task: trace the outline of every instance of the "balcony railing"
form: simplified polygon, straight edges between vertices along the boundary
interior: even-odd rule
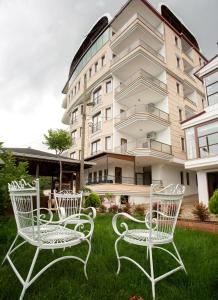
[[[151,150],[160,152],[162,153],[171,155],[172,153],[172,146],[152,139],[145,140],[141,139],[133,142],[127,142],[127,143],[115,148],[115,152],[121,153],[124,154],[130,152],[128,151],[133,151],[139,149]]]
[[[133,15],[115,34],[112,38],[111,41],[112,42],[118,38],[126,29],[130,27],[133,22],[137,19],[139,20],[147,27],[152,31],[159,37],[162,39],[163,39],[163,34],[154,26],[141,15],[142,14],[137,13]]]
[[[101,122],[96,123],[92,124],[92,133],[94,133],[101,130]]]
[[[197,106],[197,105],[194,101],[187,97],[185,97],[185,101],[186,100],[192,104],[192,105]]]
[[[120,114],[115,118],[115,124],[116,124],[122,121],[126,120],[130,117],[135,114],[149,114],[153,116],[155,116],[165,121],[169,121],[169,114],[159,109],[152,105],[148,105],[139,105],[135,106]]]
[[[142,47],[143,48],[162,61],[164,61],[164,57],[157,51],[143,41],[142,40],[138,40],[135,42],[129,47],[125,49],[112,60],[111,65],[115,64],[116,63],[124,57],[134,50],[138,47]]]
[[[191,80],[195,80],[191,73],[187,72],[189,71],[184,70],[184,74],[190,78]]]
[[[218,154],[218,132],[216,132],[202,136],[198,138],[199,144],[199,157],[201,158],[217,156]]]
[[[163,82],[158,79],[142,69],[140,69],[140,70],[136,72],[131,76],[124,82],[119,85],[115,90],[115,94],[119,93],[123,88],[127,87],[136,80],[140,77],[142,77],[148,82],[153,84],[162,89],[167,90],[167,85]]]

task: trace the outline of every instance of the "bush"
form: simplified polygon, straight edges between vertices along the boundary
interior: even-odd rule
[[[118,206],[119,205],[114,205],[116,204],[112,205],[109,209],[109,212],[113,213],[117,213],[119,209]]]
[[[106,213],[107,209],[102,203],[99,208],[99,212],[102,213]]]
[[[208,208],[202,203],[198,203],[200,204],[196,204],[194,209],[192,211],[193,215],[199,220],[202,222],[206,221],[209,217]]]
[[[128,202],[124,202],[126,203],[122,206],[122,211],[126,213],[131,214],[131,206]]]
[[[144,215],[145,210],[145,206],[143,204],[139,204],[135,206],[135,211],[134,209],[135,214],[142,215]]]
[[[86,198],[85,202],[85,206],[88,207],[99,207],[101,205],[101,201],[99,195],[93,192]]]
[[[218,189],[216,189],[213,194],[209,201],[209,211],[214,214],[218,214]]]

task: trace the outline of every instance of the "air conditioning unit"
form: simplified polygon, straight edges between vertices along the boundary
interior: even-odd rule
[[[156,139],[156,132],[150,132],[147,134],[147,138],[150,139]]]

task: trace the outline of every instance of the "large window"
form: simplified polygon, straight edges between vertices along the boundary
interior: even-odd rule
[[[202,126],[197,128],[198,139],[199,149],[199,153],[201,158],[209,156],[217,155],[218,153],[218,121],[217,121]]]
[[[74,130],[72,133],[72,145],[75,145],[76,144],[77,134],[77,130]]]
[[[111,136],[107,136],[109,137],[105,137],[105,150],[111,150],[112,149],[112,145]]]
[[[111,107],[109,107],[105,109],[105,118],[106,120],[110,120],[112,116],[112,111]]]
[[[207,95],[208,105],[213,105],[218,103],[218,71],[216,71],[216,72],[212,74],[205,78],[205,80]]]
[[[91,144],[91,155],[94,155],[100,152],[100,139],[96,141]]]
[[[77,109],[73,111],[71,117],[71,122],[72,124],[76,122],[77,122],[78,118],[78,109]]]
[[[94,117],[93,115],[92,122],[92,133],[96,133],[95,132],[100,130],[101,128],[101,112],[97,113]]]
[[[100,102],[101,104],[101,90],[102,92],[101,87],[99,87],[95,92],[94,90],[93,97],[93,105],[95,106],[99,104]]]
[[[110,80],[106,82],[106,93],[111,93],[112,91],[112,80]]]
[[[196,157],[196,151],[195,134],[194,127],[190,127],[192,128],[189,128],[185,130],[186,138],[187,157],[189,159],[195,159]]]

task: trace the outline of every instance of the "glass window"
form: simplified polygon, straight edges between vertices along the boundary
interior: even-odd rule
[[[184,183],[184,177],[183,172],[180,172],[180,181],[183,186]]]
[[[109,136],[105,138],[105,150],[111,150],[112,149],[111,136]]]
[[[190,177],[188,171],[186,174],[186,179],[187,185],[190,185]]]
[[[101,112],[99,112],[99,113],[94,116],[93,115],[92,122],[92,133],[96,132],[100,130],[101,130]]]
[[[183,137],[181,137],[181,148],[183,152],[185,149],[185,142]]]
[[[199,126],[197,130],[198,134],[198,137],[210,134],[218,131],[217,128],[218,130],[218,121],[214,122],[212,122],[208,124],[204,125],[200,127]]]
[[[206,86],[207,86],[218,81],[218,71],[217,71],[214,73],[209,75],[205,78]]]
[[[214,94],[208,97],[208,103],[209,105],[213,105],[218,103],[218,93]]]
[[[111,81],[107,81],[106,84],[106,93],[108,93],[112,92],[112,81],[110,80]]]
[[[177,68],[180,68],[180,59],[177,55],[176,57],[177,64]]]
[[[110,120],[112,116],[112,112],[111,107],[107,108],[106,107],[105,114],[105,118],[106,120]]]
[[[215,122],[202,126],[197,129],[198,135],[198,141],[199,147],[200,157],[204,157],[218,154],[218,122]]]
[[[101,87],[98,88],[98,89],[94,91],[93,96],[93,100],[94,106],[100,103],[101,103]]]
[[[97,154],[100,150],[100,140],[98,140],[96,141],[91,144],[91,154],[93,155]]]
[[[105,55],[101,57],[101,63],[102,67],[105,65]]]
[[[76,159],[76,152],[72,152],[70,155],[70,156],[72,159]]]
[[[95,65],[95,74],[98,70],[98,62],[96,62]]]
[[[175,36],[175,44],[178,48],[178,38],[179,37]]]
[[[183,110],[179,109],[179,121],[182,121],[182,111]]]
[[[71,117],[71,122],[72,124],[76,122],[77,122],[78,118],[78,109],[77,109],[73,111]]]
[[[208,96],[215,93],[218,93],[218,82],[215,83],[208,86],[207,87],[207,94]]]
[[[196,147],[195,136],[195,132],[194,127],[190,127],[192,128],[189,128],[185,130],[186,137],[186,141],[187,157],[188,159],[192,159],[196,158]]]
[[[180,85],[181,84],[177,83],[176,82],[177,94],[180,94]]]

